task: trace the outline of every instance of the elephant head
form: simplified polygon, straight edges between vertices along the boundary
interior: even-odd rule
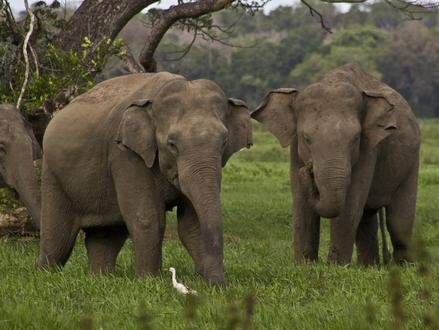
[[[202,274],[209,282],[219,284],[224,282],[223,257],[223,238],[220,202],[221,170],[233,153],[252,144],[250,116],[246,106],[242,101],[226,98],[219,86],[208,80],[188,81],[182,78],[169,81],[160,89],[152,100],[140,100],[133,103],[124,113],[119,129],[117,141],[140,155],[149,169],[158,164],[161,173],[190,200],[197,214],[201,229],[204,258]]]
[[[34,160],[41,158],[41,150],[28,123],[24,120],[18,111],[11,105],[4,104],[0,106],[0,185],[7,186],[15,191],[20,200],[29,211],[32,217],[35,226],[39,228],[40,221],[41,195],[35,168],[33,164]]]
[[[361,153],[373,151],[396,127],[396,119],[393,106],[385,94],[378,90],[366,90],[345,81],[321,81],[305,88],[302,92],[292,89],[280,89],[270,92],[259,107],[250,115],[269,129],[277,138],[282,146],[292,145],[292,157],[297,166],[299,180],[304,188],[304,193],[311,204],[320,216],[331,218],[338,216],[343,208],[351,179],[351,170],[359,159]]]

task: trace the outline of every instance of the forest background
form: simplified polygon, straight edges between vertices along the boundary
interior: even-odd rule
[[[268,14],[260,11],[251,16],[228,10],[215,14],[213,20],[220,29],[213,32],[217,43],[198,37],[186,55],[179,60],[193,40],[193,32],[185,32],[175,27],[167,33],[156,53],[158,69],[182,74],[191,79],[204,78],[214,80],[223,88],[227,95],[244,99],[251,106],[256,106],[266,92],[274,88],[285,87],[302,88],[318,79],[320,75],[331,69],[350,62],[356,62],[377,78],[392,86],[406,98],[418,117],[439,117],[439,35],[439,16],[430,14],[411,20],[403,13],[383,3],[354,5],[346,12],[341,12],[332,4],[316,4],[332,34],[322,28],[317,17],[311,15],[305,5],[279,7]],[[141,49],[135,43],[146,33],[144,21],[140,14],[126,26],[121,35],[134,51]],[[111,61],[105,78],[121,73],[122,67]]]

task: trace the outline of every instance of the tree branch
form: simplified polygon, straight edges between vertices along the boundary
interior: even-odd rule
[[[155,3],[159,2],[159,0],[108,0],[102,1],[84,0],[79,7],[68,21],[66,26],[58,37],[58,42],[63,49],[73,50],[77,52],[81,50],[81,45],[85,36],[88,36],[94,44],[105,38],[109,38],[113,40],[127,23],[133,17],[143,9]]]
[[[437,13],[439,6],[439,2],[428,2],[422,3],[418,1],[394,0],[396,1],[388,0],[384,1],[391,7],[402,12],[406,15],[408,19],[413,20],[417,20],[422,18],[415,16],[415,14]]]
[[[354,4],[367,2],[369,0],[320,0],[320,1],[328,3],[352,3]]]
[[[305,0],[301,0],[301,1],[305,6],[309,8],[311,16],[317,15],[318,16],[320,21],[321,27],[329,33],[332,33],[332,30],[327,26],[325,22],[322,14],[306,1]],[[362,0],[363,2],[368,0]],[[349,2],[348,0],[347,2]]]
[[[194,44],[197,38],[198,32],[198,28],[199,27],[195,26],[193,37],[191,41],[188,46],[184,47],[186,48],[180,51],[176,51],[175,53],[181,53],[181,55],[176,58],[170,59],[166,59],[166,61],[179,61],[182,59],[187,55]]]
[[[29,30],[26,35],[24,40],[23,47],[23,54],[25,62],[25,75],[21,90],[19,97],[17,101],[16,107],[19,108],[21,104],[23,96],[25,92],[29,77],[29,72],[30,68],[28,55],[27,50],[29,40],[34,28],[35,17],[33,13],[30,9],[27,0],[24,0],[25,6],[27,11],[30,18]]]
[[[157,47],[167,30],[179,19],[192,18],[197,18],[205,14],[215,12],[223,9],[236,0],[197,0],[197,1],[186,3],[180,3],[179,5],[173,6],[166,10],[161,11],[159,15],[160,15],[157,21],[153,26],[146,43],[141,52],[139,57],[139,61],[145,69],[146,72],[153,71],[154,67],[153,63],[155,62],[153,58],[154,53]]]
[[[35,66],[35,73],[38,78],[39,76],[39,67],[38,58],[36,53],[34,49],[31,44],[29,44],[29,48],[30,48],[33,59]]]

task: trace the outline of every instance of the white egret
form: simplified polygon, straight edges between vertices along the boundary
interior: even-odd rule
[[[174,267],[170,267],[169,270],[172,274],[172,280],[173,286],[178,292],[179,293],[184,295],[188,294],[197,295],[197,292],[187,287],[183,284],[182,283],[178,283],[176,279],[176,271]]]

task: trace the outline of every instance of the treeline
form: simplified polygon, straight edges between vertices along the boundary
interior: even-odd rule
[[[325,24],[333,30],[331,34],[322,29],[316,17],[312,17],[304,6],[288,7],[281,7],[266,14],[259,12],[252,16],[245,16],[235,11],[223,11],[214,17],[213,29],[206,31],[222,42],[211,42],[198,38],[187,55],[179,61],[175,61],[182,53],[187,45],[191,43],[193,31],[186,32],[175,29],[165,37],[155,56],[160,69],[182,74],[192,79],[199,78],[207,78],[215,81],[231,96],[244,99],[254,107],[268,90],[280,87],[292,87],[301,88],[314,81],[323,73],[340,65],[350,62],[357,62],[374,75],[400,92],[408,101],[419,117],[439,117],[439,20],[437,15],[426,15],[420,20],[407,20],[403,13],[383,3],[374,4],[352,6],[348,12],[340,13],[331,5],[316,5],[325,18]],[[224,33],[214,27],[221,26]],[[224,44],[237,46],[231,47]]]

